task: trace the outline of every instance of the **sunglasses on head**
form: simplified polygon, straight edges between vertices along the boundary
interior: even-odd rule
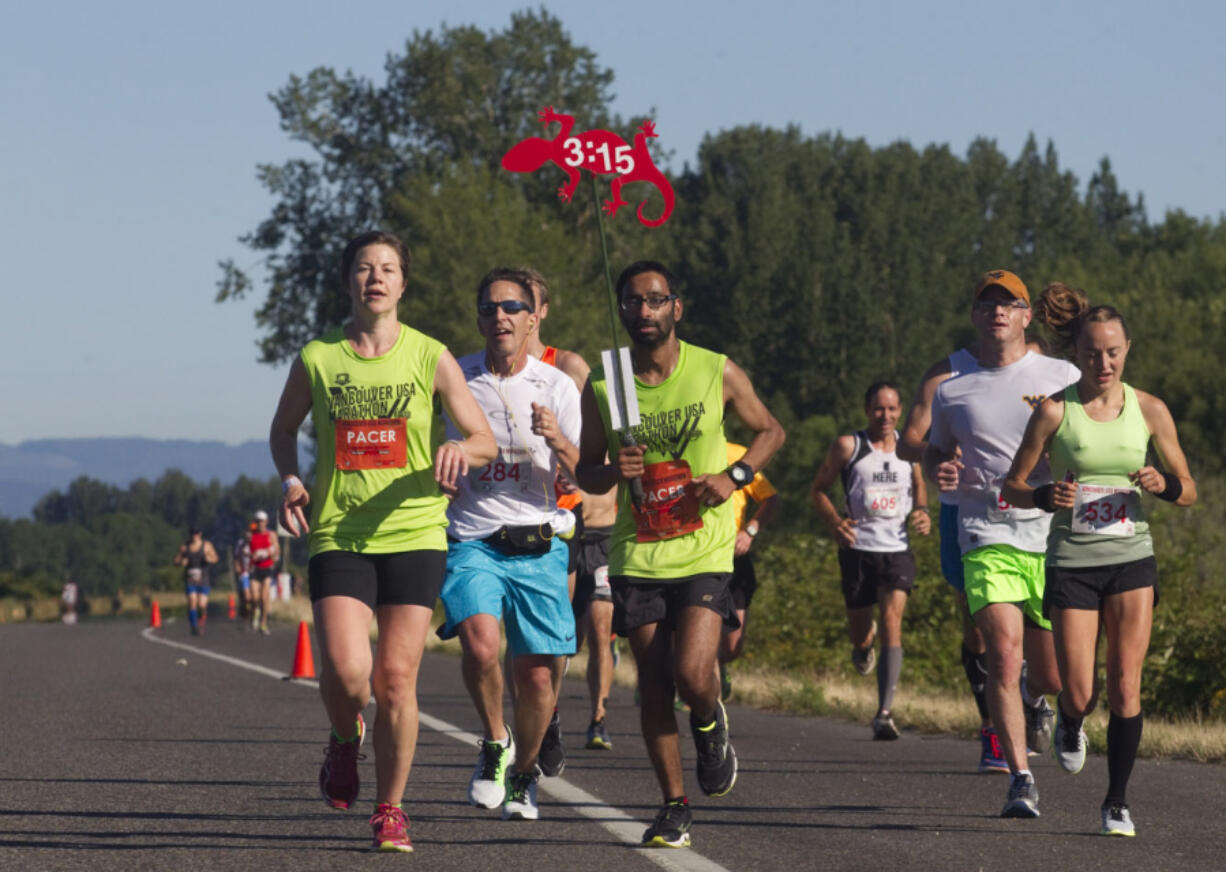
[[[504,313],[511,315],[525,311],[531,312],[533,309],[529,303],[519,300],[506,300],[498,302],[482,302],[478,304],[477,308],[479,316],[488,318],[495,316],[497,310],[501,308]]]

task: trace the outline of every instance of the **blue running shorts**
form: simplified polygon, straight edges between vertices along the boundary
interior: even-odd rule
[[[939,512],[940,560],[942,574],[948,583],[960,593],[964,593],[964,578],[962,560],[958,537],[959,530],[958,521],[958,506],[941,503]]]
[[[243,573],[239,575],[238,579],[240,590],[246,592],[250,587],[250,573]]]
[[[489,614],[504,621],[508,644],[513,656],[528,654],[564,655],[575,653],[575,625],[567,584],[569,552],[567,543],[555,538],[548,553],[508,556],[481,540],[449,541],[446,576],[440,596],[446,612],[446,621],[438,635],[444,639],[454,637],[461,622],[476,614]]]

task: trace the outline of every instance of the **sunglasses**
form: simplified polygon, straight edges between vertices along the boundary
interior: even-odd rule
[[[533,308],[530,304],[519,300],[505,300],[498,302],[483,302],[478,304],[477,309],[479,316],[485,318],[494,317],[499,309],[510,316],[525,311],[532,312]]]
[[[993,312],[998,308],[1005,308],[1026,309],[1030,308],[1024,301],[1016,298],[1007,301],[987,300],[976,300],[973,304],[973,308],[981,312]]]
[[[645,303],[650,310],[658,310],[671,301],[678,299],[677,294],[667,295],[650,295],[643,297],[628,296],[621,299],[619,305],[622,311],[627,312],[637,311]]]

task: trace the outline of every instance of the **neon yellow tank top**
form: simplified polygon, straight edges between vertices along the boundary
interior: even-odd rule
[[[1132,493],[1104,494],[1096,500],[1084,487],[1079,491],[1079,510],[1062,509],[1054,514],[1048,538],[1048,564],[1055,566],[1078,567],[1111,565],[1136,561],[1153,555],[1153,545],[1138,489],[1127,477],[1144,466],[1150,433],[1134,389],[1125,383],[1123,409],[1113,421],[1095,421],[1086,414],[1075,383],[1064,390],[1064,417],[1051,442],[1050,457],[1053,480],[1063,480],[1070,474],[1082,486],[1128,490]],[[1073,529],[1075,510],[1080,514],[1079,532]],[[1130,524],[1125,535],[1124,524]]]
[[[619,509],[610,544],[609,573],[658,580],[677,580],[700,574],[731,572],[736,530],[732,499],[716,507],[699,506],[687,484],[692,476],[724,472],[728,465],[723,425],[723,374],[726,356],[681,341],[677,368],[659,385],[647,385],[636,380],[636,392],[642,423],[633,432],[637,442],[645,445],[644,512],[633,510],[628,487],[619,488]],[[607,385],[602,367],[595,368],[590,376],[612,456],[619,449],[621,436],[610,428]]]
[[[445,346],[403,323],[396,343],[385,355],[364,359],[353,350],[340,327],[306,345],[300,354],[310,380],[317,453],[309,554],[338,550],[379,554],[418,550],[446,550],[446,501],[433,478],[432,429],[434,425],[433,390],[436,367]]]

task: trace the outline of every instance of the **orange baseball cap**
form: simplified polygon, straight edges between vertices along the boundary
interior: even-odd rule
[[[1026,286],[1018,276],[1011,272],[1004,270],[994,270],[985,274],[977,285],[972,300],[977,300],[984,291],[991,287],[1000,287],[1008,292],[1017,299],[1024,301],[1029,307],[1030,297]]]

